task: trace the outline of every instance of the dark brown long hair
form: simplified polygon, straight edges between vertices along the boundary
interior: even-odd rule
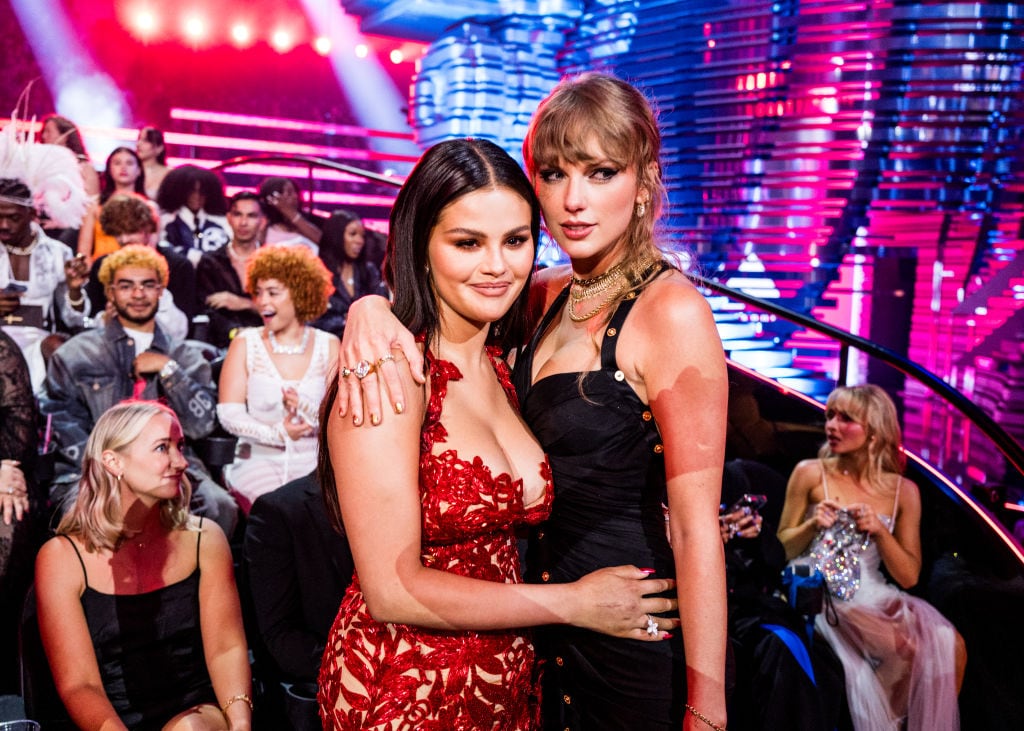
[[[474,139],[453,139],[436,144],[424,154],[407,179],[397,197],[391,212],[388,241],[383,271],[386,282],[395,294],[393,313],[402,324],[413,333],[424,335],[426,350],[439,325],[437,302],[427,274],[428,248],[431,234],[443,210],[459,198],[481,189],[505,188],[519,195],[531,208],[531,232],[535,248],[539,235],[540,207],[536,196],[522,169],[503,149],[490,141]],[[338,379],[335,375],[324,398],[319,441],[318,473],[329,518],[336,529],[341,529],[342,521],[335,476],[331,465],[326,426],[337,399]],[[527,331],[529,279],[506,315],[492,325],[492,340],[506,351],[523,343]]]

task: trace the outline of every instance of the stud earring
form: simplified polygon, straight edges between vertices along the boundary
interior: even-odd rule
[[[638,218],[642,218],[646,211],[646,206],[644,202],[639,202],[636,207],[636,215]]]

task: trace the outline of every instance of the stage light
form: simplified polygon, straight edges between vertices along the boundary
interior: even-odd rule
[[[330,39],[326,36],[319,36],[314,40],[313,47],[318,54],[322,56],[326,56],[330,53],[332,46]]]
[[[397,65],[402,63],[405,59],[404,53],[399,49],[394,49],[390,52],[389,57],[392,63]]]
[[[155,14],[146,7],[135,12],[133,16],[133,25],[138,35],[144,38],[151,36],[157,28],[157,19]]]
[[[237,23],[232,26],[230,31],[231,37],[236,46],[243,47],[252,44],[253,36],[251,28],[246,23]]]
[[[369,49],[367,45],[362,43],[358,43],[354,48],[354,52],[357,58],[366,58],[369,53]]]
[[[271,34],[270,41],[270,45],[279,53],[285,53],[291,50],[294,46],[294,39],[290,32],[284,29],[278,29]]]
[[[205,36],[207,29],[204,19],[197,15],[190,15],[185,17],[182,28],[185,35],[190,41],[195,42],[200,40]]]

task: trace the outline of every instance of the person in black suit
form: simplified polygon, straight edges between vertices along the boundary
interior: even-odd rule
[[[243,546],[245,581],[258,634],[252,643],[257,656],[257,664],[263,663],[273,677],[285,686],[285,706],[292,729],[320,729],[316,703],[316,681],[328,634],[344,594],[351,581],[354,566],[347,540],[332,529],[324,509],[321,490],[313,472],[257,498],[249,515]]]

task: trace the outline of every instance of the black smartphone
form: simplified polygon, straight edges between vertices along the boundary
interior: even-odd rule
[[[760,511],[767,501],[766,495],[762,494],[752,494],[748,493],[743,495],[729,507],[721,511],[721,514],[730,514],[747,507],[751,513]]]

